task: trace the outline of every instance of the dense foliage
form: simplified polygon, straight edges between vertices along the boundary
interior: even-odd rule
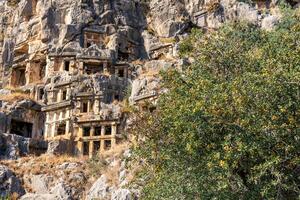
[[[300,199],[300,115],[300,15],[294,12],[286,15],[274,31],[266,32],[253,25],[243,24],[230,24],[213,33],[203,34],[198,30],[193,30],[191,36],[181,44],[181,55],[195,58],[195,63],[181,71],[171,70],[163,73],[164,86],[169,92],[162,95],[156,111],[138,114],[132,131],[139,140],[135,150],[136,157],[143,160],[143,170],[138,174],[142,184],[144,182],[143,199]]]

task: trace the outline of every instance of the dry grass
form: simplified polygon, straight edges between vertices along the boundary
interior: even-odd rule
[[[110,184],[115,185],[119,184],[118,183],[119,171],[121,163],[121,159],[126,149],[128,149],[129,145],[128,143],[125,143],[117,145],[114,147],[116,148],[106,151],[100,155],[93,158],[88,161],[87,170],[88,171],[90,176],[95,177],[100,177],[100,175],[105,174]],[[113,159],[114,160],[114,164],[112,167],[110,164],[107,160],[109,159]]]
[[[0,34],[0,41],[3,42],[4,41],[5,35],[3,31],[1,31]]]
[[[134,110],[134,106],[130,105],[128,98],[124,99],[121,103],[121,110],[123,114],[130,113]]]
[[[147,71],[140,75],[146,77],[151,77],[159,75],[159,71],[157,70],[153,70],[151,69]]]
[[[119,181],[119,173],[120,165],[121,165],[120,161],[117,161],[114,166],[109,166],[102,171],[102,174],[105,174],[109,183],[113,185],[117,185]]]
[[[27,99],[35,100],[29,96],[31,95],[29,95],[25,93],[13,92],[15,93],[13,93],[6,95],[0,95],[0,100],[10,102],[12,103],[16,101],[19,101]]]
[[[132,60],[132,64],[137,65],[144,65],[145,63],[146,62],[140,59],[138,59],[133,61]]]
[[[110,41],[110,37],[108,36],[107,35],[104,39],[104,41],[103,41],[106,46],[108,45]]]
[[[29,99],[33,101],[35,101],[34,98],[31,97],[30,94],[29,94],[25,92],[21,89],[9,86],[8,86],[3,89],[10,90],[11,93],[6,95],[0,95],[0,100],[5,101],[12,103],[16,101],[20,101],[22,100]]]
[[[129,145],[128,143],[124,143],[122,144],[116,145],[114,149],[107,151],[102,154],[103,158],[112,158],[112,157],[116,160],[114,164],[114,166],[107,166],[100,172],[103,174],[105,174],[109,182],[113,185],[117,185],[119,180],[118,181],[119,175],[119,171],[121,163],[121,159],[126,149],[128,149]]]
[[[130,146],[126,143],[122,143],[124,144],[117,145],[114,149],[107,151],[96,157],[91,159],[84,157],[72,157],[68,155],[54,156],[47,155],[37,156],[33,156],[23,157],[17,160],[1,160],[0,164],[7,166],[21,180],[24,187],[26,191],[31,192],[35,192],[28,181],[28,178],[25,179],[25,175],[29,176],[34,175],[40,175],[45,174],[54,178],[50,185],[51,187],[54,186],[56,180],[63,179],[65,183],[72,187],[77,189],[78,194],[75,194],[81,199],[84,192],[88,190],[97,179],[103,174],[105,174],[108,180],[108,183],[112,185],[117,185],[119,176],[120,168],[121,163],[124,152]],[[64,163],[77,163],[79,167],[73,168],[62,169],[57,167]],[[74,173],[79,173],[84,175],[84,180],[82,181],[72,178]],[[114,159],[113,165],[111,164]]]
[[[160,42],[163,43],[167,44],[171,44],[176,42],[176,39],[173,37],[169,37],[171,38],[159,38]]]
[[[40,84],[44,84],[43,80],[36,80],[29,83],[30,84],[36,85]]]
[[[205,5],[207,12],[211,13],[216,11],[220,6],[220,0],[215,0],[211,1]]]
[[[70,185],[74,187],[84,189],[85,183],[80,182],[80,183],[69,179],[71,173],[74,173],[79,171],[86,172],[86,167],[83,162],[82,158],[72,157],[68,155],[56,156],[43,155],[38,157],[34,156],[23,157],[17,160],[0,160],[0,164],[7,166],[11,170],[12,170],[17,177],[21,179],[24,189],[29,192],[34,192],[30,185],[24,180],[26,174],[30,176],[33,175],[37,175],[46,174],[53,177],[57,180],[58,179],[63,177],[66,182]],[[66,162],[71,163],[78,163],[79,168],[73,169],[68,169],[60,170],[56,167]],[[62,173],[58,173],[59,170]],[[85,175],[88,177],[88,174]]]
[[[7,0],[7,5],[13,7],[17,6],[20,1],[21,0]]]
[[[147,30],[149,34],[154,35],[156,34],[154,29],[149,25],[148,24]]]
[[[143,69],[143,72],[141,73],[141,77],[154,77],[159,76],[160,70],[159,69],[155,69],[149,68],[151,69]]]
[[[129,148],[129,144],[127,143],[124,143],[116,145],[113,149],[103,152],[104,153],[100,154],[106,158],[113,156],[118,157],[120,158],[123,154],[125,151],[125,150]]]
[[[33,156],[23,157],[18,160],[4,160],[0,161],[0,164],[6,165],[7,166],[17,175],[21,176],[25,174],[31,174],[35,175],[42,174],[55,174],[55,170],[53,170],[53,168],[66,162],[79,162],[79,159],[75,157],[70,157],[69,155],[55,156],[50,156],[45,154],[37,157]],[[32,165],[27,166],[29,167],[24,167],[26,163],[32,163]],[[19,167],[21,163],[23,167]]]

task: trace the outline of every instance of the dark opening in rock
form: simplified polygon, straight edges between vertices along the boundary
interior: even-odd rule
[[[83,155],[89,155],[89,142],[83,142]]]
[[[38,95],[38,100],[42,100],[45,93],[44,90],[44,88],[39,88]]]
[[[32,136],[32,130],[33,124],[31,123],[29,123],[13,119],[12,118],[11,123],[10,133],[22,136],[27,138],[31,138]]]
[[[97,126],[99,127],[95,127],[95,131],[94,135],[97,136],[101,136],[101,126]]]
[[[111,147],[111,140],[105,140],[105,141],[104,145],[105,143],[104,148],[105,150],[109,150]]]
[[[118,77],[119,77],[123,78],[125,74],[123,69],[119,69],[118,72]]]
[[[105,135],[111,135],[112,134],[112,130],[111,126],[105,126]]]
[[[103,68],[103,63],[99,63],[97,64],[86,64],[84,67],[84,73],[88,75],[99,73],[99,74],[103,73],[104,67]]]
[[[87,113],[88,111],[88,102],[82,102],[81,112],[83,113]]]
[[[123,51],[118,50],[118,60],[125,61],[129,59],[129,53],[121,52]]]
[[[93,150],[95,154],[98,153],[99,149],[100,151],[100,141],[94,141],[93,143],[94,149]]]
[[[66,123],[62,123],[58,126],[57,131],[57,135],[65,135],[66,131]]]
[[[18,86],[24,86],[26,83],[26,75],[25,77],[26,68],[24,67],[21,67],[13,69],[11,79],[11,85],[15,87]]]
[[[62,100],[67,100],[67,91],[63,91],[62,96]]]
[[[89,137],[90,136],[90,132],[91,128],[89,127],[84,127],[83,130],[83,136],[85,137]]]
[[[65,61],[64,64],[64,69],[65,71],[69,71],[70,65],[70,61]]]

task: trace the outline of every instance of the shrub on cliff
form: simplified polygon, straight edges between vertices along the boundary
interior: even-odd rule
[[[161,96],[157,111],[137,115],[132,131],[136,135],[138,142],[135,148],[135,156],[143,161],[143,167],[136,181],[141,180],[144,185],[142,196],[144,199],[299,199],[300,148],[300,115],[300,18],[298,13],[292,13],[283,18],[274,31],[266,32],[255,26],[246,24],[235,24],[227,25],[214,33],[204,35],[195,29],[191,35],[181,46],[182,56],[188,55],[195,58],[195,62],[181,72],[173,70],[163,73],[164,86],[169,92]]]

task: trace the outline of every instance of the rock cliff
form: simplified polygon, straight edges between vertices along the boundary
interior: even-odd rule
[[[146,101],[156,102],[157,98],[161,92],[159,71],[171,68],[183,68],[187,61],[178,57],[179,42],[188,36],[192,28],[199,28],[208,33],[218,28],[224,23],[238,21],[245,21],[269,30],[280,20],[281,15],[276,0],[261,1],[215,0],[0,0],[0,117],[0,155],[2,159],[18,159],[13,161],[4,161],[1,167],[0,196],[4,197],[15,193],[22,199],[111,199],[126,200],[138,198],[138,190],[131,191],[122,187],[126,185],[128,176],[124,162],[121,158],[106,158],[105,165],[112,169],[117,167],[114,177],[118,179],[113,185],[107,174],[90,174],[86,168],[86,163],[80,161],[79,156],[93,157],[116,149],[126,141],[126,129],[129,123],[124,112],[124,102],[128,100],[133,105],[141,109]],[[22,156],[39,156],[46,152],[48,142],[48,156],[62,154],[77,155],[79,160],[41,165],[46,159],[35,157],[30,160],[17,160]],[[16,168],[38,167],[42,171],[21,173]],[[287,2],[296,8],[300,5],[299,0],[291,0]],[[16,167],[14,172],[4,166]],[[86,185],[72,185],[75,181]],[[47,167],[53,171],[43,170]]]

